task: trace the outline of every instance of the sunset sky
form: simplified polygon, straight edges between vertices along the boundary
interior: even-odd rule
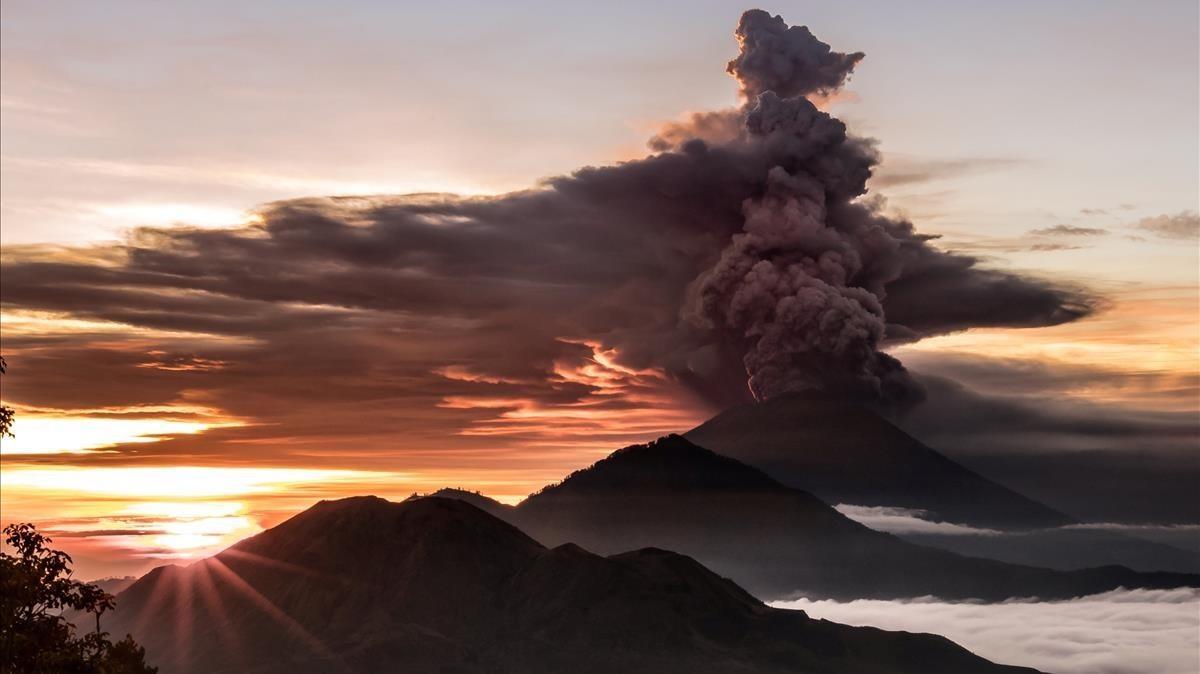
[[[74,554],[83,577],[120,575],[213,551],[322,498],[364,493],[395,497],[456,485],[512,502],[619,447],[695,426],[719,407],[642,354],[618,345],[604,322],[660,300],[609,282],[600,263],[579,272],[578,287],[607,289],[564,333],[558,316],[575,298],[559,281],[574,259],[554,240],[532,253],[481,230],[467,249],[444,253],[479,212],[531,233],[543,224],[518,220],[519,197],[499,197],[587,167],[646,158],[648,138],[691,113],[738,105],[737,83],[723,71],[738,49],[729,31],[742,8],[723,1],[564,7],[537,2],[437,4],[210,3],[12,3],[4,3],[2,27],[2,193],[4,402],[18,411],[14,435],[1,443],[2,521],[35,521]],[[900,422],[932,446],[1069,512],[1091,519],[1158,524],[1199,524],[1179,482],[1197,475],[1195,434],[1200,405],[1200,165],[1197,3],[1182,2],[788,3],[771,7],[840,50],[866,53],[845,90],[819,104],[858,135],[876,139],[883,161],[868,185],[883,212],[908,219],[940,250],[974,256],[982,267],[1032,275],[1088,300],[1081,318],[1042,327],[972,327],[892,346],[888,350],[930,383],[930,402]],[[357,238],[374,222],[391,217],[442,218],[410,238]],[[1101,502],[1144,499],[1156,477],[1163,500],[1118,513]],[[411,268],[393,269],[381,245],[414,250]],[[1066,474],[1090,483],[1057,496],[1048,485]],[[1024,425],[999,420],[982,401],[1021,412]],[[528,302],[515,300],[514,282],[542,283]]]

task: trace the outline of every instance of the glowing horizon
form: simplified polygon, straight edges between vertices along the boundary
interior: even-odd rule
[[[559,216],[555,202],[531,200],[561,181],[647,160],[673,135],[693,130],[714,148],[743,129],[702,128],[706,112],[740,124],[738,83],[723,72],[735,51],[727,5],[620,7],[583,33],[535,2],[463,13],[452,26],[439,8],[360,7],[360,19],[320,13],[283,25],[244,7],[174,10],[116,3],[109,14],[88,6],[50,13],[33,3],[5,6],[2,176],[5,278],[3,403],[16,409],[15,437],[0,440],[2,523],[26,519],[47,527],[91,576],[206,555],[323,499],[373,492],[393,499],[442,487],[465,487],[510,504],[623,446],[690,429],[747,393],[739,372],[726,377],[727,343],[700,344],[647,307],[679,305],[702,290],[697,277],[666,289],[650,282],[726,233],[652,245],[646,223],[702,221],[713,214],[674,205],[695,180],[613,182],[561,217],[566,226],[593,215],[605,225],[581,238],[572,258],[557,240],[532,250],[530,241],[563,229],[513,215],[504,205],[530,197],[529,213]],[[985,323],[952,317],[921,335],[890,324],[882,348],[918,377],[951,382],[971,395],[1023,409],[1053,409],[1070,422],[1035,430],[1052,440],[1030,452],[1124,452],[1131,465],[1180,466],[1200,404],[1200,174],[1197,161],[1196,9],[1181,2],[1158,10],[1062,3],[1038,9],[1038,30],[1029,29],[1029,12],[868,2],[872,26],[833,6],[812,6],[803,18],[837,47],[868,54],[844,89],[807,95],[881,156],[857,204],[920,232],[904,243],[975,264],[980,285],[1022,284],[1058,298],[1042,313]],[[957,447],[951,429],[945,450],[957,459],[1022,454],[1030,437],[1013,435],[981,448]],[[602,209],[636,182],[678,211],[635,205],[615,216]],[[1130,24],[1154,30],[1137,63],[1118,49]],[[496,30],[560,37],[507,45],[503,59],[487,43]],[[667,317],[700,331],[717,324],[690,305]],[[1085,422],[1120,419],[1124,435],[1100,438]],[[198,69],[184,44],[205,49],[212,61]],[[312,52],[310,32],[327,34],[331,49]],[[645,254],[626,270],[602,262]],[[495,236],[504,227],[529,233],[530,240]],[[726,341],[759,339],[758,325]],[[591,282],[601,299],[581,307]],[[749,212],[740,193],[730,213]],[[381,220],[396,226],[372,239]],[[246,32],[229,35],[231,16]],[[131,36],[129,16],[146,28]]]

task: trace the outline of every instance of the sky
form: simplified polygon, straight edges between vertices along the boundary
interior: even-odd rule
[[[739,47],[731,34],[743,7],[717,2],[552,6],[546,3],[350,3],[335,10],[324,3],[4,3],[0,32],[0,209],[3,400],[17,409],[16,437],[0,442],[3,521],[32,520],[50,529],[88,576],[133,573],[166,560],[206,554],[320,499],[367,492],[396,497],[446,486],[466,487],[512,502],[623,445],[694,426],[720,408],[711,396],[675,376],[671,365],[613,336],[612,320],[626,326],[667,299],[611,277],[654,277],[648,266],[693,245],[684,239],[657,247],[631,218],[595,240],[557,238],[556,224],[595,216],[521,190],[585,188],[608,173],[558,180],[583,166],[610,167],[650,156],[646,140],[694,112],[736,107],[739,85],[724,69]],[[1196,476],[1196,417],[1200,412],[1199,11],[1194,2],[922,3],[844,2],[769,6],[841,51],[866,53],[844,88],[818,104],[875,145],[882,160],[868,184],[871,206],[936,238],[929,245],[1079,299],[1088,307],[1072,319],[969,322],[887,348],[924,382],[929,399],[900,423],[951,456],[1087,520],[1175,524],[1200,522],[1186,485]],[[447,238],[488,217],[519,233],[510,239]],[[398,281],[383,250],[412,250]],[[379,231],[391,218],[437,219]],[[637,249],[606,269],[601,253]],[[561,320],[584,297],[589,311]]]

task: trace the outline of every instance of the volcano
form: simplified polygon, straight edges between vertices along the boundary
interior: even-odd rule
[[[570,544],[548,550],[512,526],[463,501],[432,497],[393,503],[371,496],[321,503],[275,527],[188,567],[166,566],[151,571],[117,596],[117,610],[103,625],[112,634],[132,633],[164,674],[187,672],[252,672],[261,673],[402,671],[408,673],[642,672],[892,674],[938,671],[986,674],[1034,671],[993,664],[936,635],[885,632],[811,619],[802,612],[771,608],[688,557],[651,547],[603,558]]]
[[[1009,562],[1067,570],[1099,565],[1125,565],[1141,571],[1200,572],[1200,554],[1115,532],[1089,529],[1075,518],[1029,498],[953,461],[905,432],[869,407],[821,394],[789,394],[763,402],[730,408],[685,434],[689,441],[759,468],[783,484],[810,492],[830,504],[919,510],[922,519],[959,524],[983,531],[978,535],[949,535],[900,532],[908,540],[968,555],[982,556]]]
[[[1057,527],[1077,523],[1076,519],[1043,505],[968,469],[922,443],[865,406],[817,394],[789,394],[763,402],[733,407],[684,434],[690,441],[720,454],[755,466],[786,485],[810,492],[828,503],[923,510],[938,520],[994,529],[1023,530]]]

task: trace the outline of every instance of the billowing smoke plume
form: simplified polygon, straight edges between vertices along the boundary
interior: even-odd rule
[[[830,94],[839,87],[863,55],[834,53],[804,27],[788,27],[781,19],[755,9],[744,13],[737,32],[742,51],[729,65],[749,99],[743,112],[749,142],[767,146],[776,164],[767,171],[764,194],[744,201],[745,227],[724,250],[717,264],[697,281],[694,297],[698,315],[719,329],[728,330],[745,345],[744,360],[752,393],[760,400],[791,391],[816,389],[884,402],[908,403],[920,397],[920,388],[897,361],[878,350],[887,330],[882,302],[886,285],[901,274],[900,243],[879,221],[831,220],[830,207],[843,209],[864,192],[876,158],[867,143],[848,138],[844,124],[816,108],[804,95],[812,93]]]
[[[743,97],[750,100],[767,91],[774,91],[779,97],[788,98],[816,93],[827,95],[840,88],[864,56],[862,52],[847,54],[832,51],[829,45],[815,38],[806,26],[788,26],[780,16],[772,16],[765,11],[754,9],[744,13],[735,32],[741,49],[738,57],[728,63],[727,71],[739,80]]]
[[[4,306],[126,324],[158,334],[219,335],[186,352],[197,363],[219,363],[190,378],[128,361],[147,350],[143,344],[97,354],[97,348],[55,351],[44,363],[29,355],[24,370],[45,390],[69,391],[85,408],[116,404],[109,383],[132,371],[165,387],[149,399],[142,383],[124,404],[202,397],[227,401],[233,414],[291,428],[318,423],[320,404],[348,405],[374,420],[403,413],[396,398],[424,400],[422,409],[485,416],[510,405],[644,407],[648,395],[620,397],[598,379],[579,376],[598,351],[623,373],[651,373],[645,380],[688,389],[713,408],[797,390],[819,390],[882,403],[909,403],[921,395],[900,364],[879,350],[889,344],[983,326],[1044,326],[1075,320],[1093,310],[1089,295],[1039,279],[980,267],[975,258],[936,249],[906,221],[885,216],[863,195],[877,157],[872,141],[849,136],[846,127],[807,99],[836,92],[863,56],[832,51],[808,32],[758,10],[745,13],[737,31],[742,53],[728,65],[746,97],[740,107],[694,115],[661,131],[645,158],[549,179],[535,189],[484,198],[432,195],[297,199],[261,208],[261,222],[241,228],[141,230],[122,247],[70,251],[5,251]]]

